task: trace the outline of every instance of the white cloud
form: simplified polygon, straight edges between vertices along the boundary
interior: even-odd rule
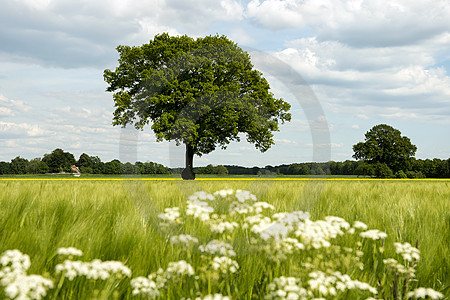
[[[317,32],[320,40],[336,40],[353,45],[367,45],[383,47],[391,45],[405,45],[434,36],[448,29],[450,24],[450,3],[445,0],[418,0],[413,2],[405,0],[380,1],[362,0],[347,1],[343,0],[267,0],[263,1],[253,0],[247,5],[247,15],[255,19],[261,25],[271,29],[277,29],[297,27],[311,27]]]
[[[2,132],[4,136],[25,136],[32,137],[45,136],[54,134],[54,132],[45,129],[38,125],[34,124],[22,123],[18,123],[6,122],[0,121],[0,132]]]
[[[24,102],[19,100],[11,100],[5,97],[4,95],[0,94],[0,116],[7,117],[12,117],[19,113],[27,112],[31,110],[31,106],[28,105]]]

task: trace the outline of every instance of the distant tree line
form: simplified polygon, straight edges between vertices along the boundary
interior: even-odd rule
[[[343,162],[337,162],[333,161],[320,163],[311,162],[305,163],[297,163],[275,166],[267,166],[262,168],[258,167],[246,167],[231,165],[225,165],[229,175],[320,175],[324,176],[331,175],[353,175],[365,177],[390,178],[450,178],[450,159],[413,159],[409,170],[404,171],[400,170],[394,173],[386,164],[380,163],[371,164],[364,161],[359,161],[347,160]]]
[[[348,160],[341,162],[332,161],[320,163],[311,162],[286,164],[276,166],[256,167],[247,167],[232,165],[222,165],[214,166],[210,164],[204,167],[194,167],[195,174],[242,175],[320,175],[324,176],[331,175],[350,175],[366,177],[389,178],[450,178],[450,159],[418,159],[412,158],[408,164],[406,170],[399,170],[395,172],[384,163],[379,162],[373,163],[362,160],[358,161]],[[0,161],[0,174],[37,174],[71,172],[71,166],[75,164],[80,169],[81,173],[96,174],[181,174],[183,168],[169,168],[154,162],[137,162],[133,164],[129,162],[123,163],[116,159],[108,162],[102,162],[98,156],[90,156],[83,152],[77,161],[72,154],[61,149],[56,149],[42,158],[36,158],[29,160],[18,156],[9,162]]]
[[[75,165],[80,168],[81,173],[94,174],[171,174],[170,169],[160,164],[152,162],[137,162],[133,164],[129,162],[123,163],[116,159],[108,162],[102,162],[98,156],[90,156],[85,153],[81,154],[78,160],[75,159],[74,155],[61,149],[56,149],[48,154],[44,154],[43,158],[36,158],[28,160],[19,156],[8,162],[0,161],[0,174],[40,174],[53,173],[72,172],[71,166]]]

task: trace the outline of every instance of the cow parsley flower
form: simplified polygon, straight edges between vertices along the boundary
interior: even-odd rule
[[[230,196],[234,194],[234,190],[232,189],[225,189],[217,191],[212,195],[217,196],[219,196],[223,198],[228,197],[226,196]]]
[[[15,249],[13,250],[8,250],[4,252],[0,258],[0,263],[2,267],[9,267],[14,271],[22,271],[24,272],[28,270],[30,266],[31,265],[29,256],[20,252],[19,250]]]
[[[293,277],[286,277],[282,276],[274,279],[273,282],[268,285],[269,294],[265,295],[265,299],[308,299],[312,299],[312,293],[301,286],[301,280],[297,278]]]
[[[218,257],[216,256],[211,263],[212,268],[217,271],[218,271],[223,274],[231,273],[235,273],[238,271],[239,267],[238,263],[235,261],[225,256]]]
[[[227,256],[231,257],[236,256],[236,252],[233,249],[232,245],[229,244],[223,241],[217,240],[213,240],[208,243],[209,244],[199,246],[199,251],[208,253],[212,255],[216,255]]]
[[[183,260],[179,260],[181,261],[173,262],[169,262],[168,267],[165,272],[167,278],[175,278],[180,277],[185,275],[188,276],[192,276],[196,273],[195,272],[193,268],[190,264]]]
[[[165,208],[164,210],[164,213],[159,214],[158,217],[159,218],[166,222],[170,224],[177,224],[181,223],[180,212],[180,208],[178,207],[173,207],[169,208]]]
[[[96,280],[100,279],[105,280],[109,278],[113,275],[131,277],[131,270],[120,262],[116,261],[108,261],[102,262],[101,260],[95,259],[94,261],[88,262],[66,260],[61,264],[56,265],[55,270],[56,274],[63,273],[65,277],[72,281],[78,276],[86,276],[86,278]]]
[[[417,299],[429,297],[432,299],[441,299],[445,296],[443,294],[434,290],[430,288],[425,288],[421,287],[416,289],[415,290],[408,293],[406,295],[407,298],[415,298]]]
[[[170,238],[170,242],[173,244],[178,245],[182,245],[188,247],[193,246],[191,245],[196,244],[198,243],[198,239],[189,235],[181,234],[182,235],[173,236]]]
[[[227,296],[223,296],[222,294],[215,294],[213,295],[208,295],[202,298],[200,297],[195,298],[195,300],[231,300],[231,298]]]
[[[211,201],[215,200],[215,199],[214,195],[211,194],[204,191],[200,191],[196,192],[187,198],[192,202],[199,201]]]
[[[353,224],[353,228],[361,230],[367,230],[368,226],[364,223],[360,221],[355,221]]]
[[[235,197],[236,197],[238,201],[242,203],[248,201],[257,201],[257,200],[256,196],[248,191],[238,189],[235,193]]]
[[[5,287],[5,293],[9,298],[14,299],[41,299],[47,295],[48,289],[53,289],[53,282],[50,280],[38,275],[19,275],[11,282]]]
[[[133,290],[132,293],[135,297],[135,295],[140,295],[150,297],[157,297],[161,294],[160,293],[155,282],[145,277],[139,277],[132,279],[130,283]]]
[[[69,248],[59,248],[57,251],[57,255],[66,256],[82,256],[83,254],[84,253],[80,250],[72,247],[67,247]]]
[[[408,243],[394,243],[396,249],[396,253],[402,255],[403,259],[410,262],[415,261],[419,261],[420,259],[420,251],[416,248],[412,246]]]
[[[383,239],[387,238],[387,234],[376,229],[372,229],[374,230],[370,230],[363,232],[361,232],[360,235],[361,237],[370,239],[375,240]]]
[[[193,217],[198,219],[202,221],[206,221],[210,219],[210,214],[214,212],[214,209],[206,202],[195,199],[193,200],[189,200],[187,201],[187,205],[186,214],[188,215],[192,215]]]

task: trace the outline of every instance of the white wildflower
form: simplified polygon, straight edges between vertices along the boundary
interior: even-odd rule
[[[248,200],[252,201],[256,201],[257,199],[255,195],[250,193],[249,191],[241,190],[237,189],[239,190],[236,190],[235,196],[239,202],[245,202]]]
[[[265,299],[309,299],[312,297],[312,293],[301,286],[301,280],[297,278],[293,277],[286,277],[282,276],[274,279],[273,282],[268,285],[269,294],[265,296]]]
[[[404,274],[409,276],[410,277],[414,277],[415,275],[415,270],[412,266],[408,268],[401,264],[396,260],[392,258],[387,258],[389,259],[384,259],[383,262],[387,267],[387,268],[395,273],[400,274]]]
[[[211,201],[215,200],[215,199],[214,195],[211,194],[204,191],[200,191],[196,192],[188,197],[189,201],[193,202],[198,201],[205,201],[203,200]]]
[[[276,208],[272,205],[266,202],[256,202],[252,205],[254,209],[255,214],[256,213],[261,213],[264,209],[273,210]]]
[[[19,275],[11,282],[5,287],[5,293],[9,298],[14,299],[41,299],[47,295],[48,289],[53,289],[53,282],[50,280],[38,275]]]
[[[30,266],[31,265],[29,256],[20,252],[19,250],[15,249],[13,250],[8,250],[4,252],[0,258],[0,262],[1,266],[5,267],[9,267],[14,271],[22,271],[24,272],[28,270]]]
[[[213,255],[230,256],[228,257],[236,256],[236,252],[233,249],[232,245],[229,244],[223,241],[217,240],[211,240],[207,245],[203,245],[199,246],[199,251],[201,252],[205,252]]]
[[[220,294],[216,294],[212,295],[208,295],[202,298],[198,297],[194,300],[231,300],[231,298],[227,296],[224,296]]]
[[[309,274],[311,279],[308,282],[310,288],[317,291],[322,295],[327,296],[329,295],[336,296],[338,291],[345,292],[346,290],[355,289],[363,290],[371,292],[373,294],[377,294],[378,292],[375,288],[366,283],[356,280],[352,280],[348,275],[338,272],[334,272],[330,274],[327,274],[321,271],[314,271]]]
[[[416,289],[415,290],[408,293],[406,295],[407,298],[417,298],[417,299],[429,297],[432,299],[440,299],[444,298],[444,295],[441,293],[434,290],[430,288],[425,288],[421,287]]]
[[[237,228],[239,227],[239,224],[235,222],[221,221],[220,219],[218,220],[210,220],[210,222],[208,222],[209,227],[211,231],[211,232],[220,234],[226,232],[232,232]]]
[[[361,237],[370,239],[374,240],[385,239],[387,236],[387,234],[376,229],[372,229],[374,230],[370,230],[363,232],[361,232],[360,235]]]
[[[420,259],[420,251],[416,248],[412,246],[408,243],[394,243],[396,249],[396,253],[402,255],[403,259],[406,261],[419,261]]]
[[[212,268],[217,271],[218,271],[223,274],[231,273],[235,273],[238,271],[239,267],[238,263],[235,261],[225,256],[218,257],[216,256],[211,263]]]
[[[164,209],[164,213],[159,214],[158,217],[159,218],[168,223],[174,224],[177,223],[181,223],[179,207],[173,207],[169,208],[166,208]]]
[[[132,279],[130,283],[133,290],[132,293],[134,295],[141,295],[151,297],[157,297],[161,294],[160,293],[155,282],[145,277],[139,277]]]
[[[215,211],[212,207],[211,208],[207,202],[206,202],[194,199],[195,200],[188,200],[187,203],[186,215],[191,215],[195,218],[199,219],[202,221],[206,221],[210,219],[210,214]]]
[[[84,253],[80,250],[72,247],[67,247],[69,248],[59,248],[57,251],[57,255],[68,256],[82,256],[83,254]]]
[[[182,235],[173,236],[170,238],[170,242],[173,244],[178,245],[183,245],[187,247],[189,247],[193,245],[198,243],[198,239],[189,235],[181,234]]]
[[[347,230],[350,229],[350,224],[343,219],[339,217],[333,216],[327,216],[326,218],[325,216],[325,221],[329,223],[335,227],[336,228],[343,229]]]
[[[232,189],[223,189],[225,190],[220,190],[215,192],[213,195],[215,196],[219,196],[223,198],[228,197],[226,196],[230,196],[234,194],[234,190]]]
[[[168,278],[179,277],[186,275],[187,276],[192,276],[196,273],[195,272],[193,268],[190,264],[183,260],[179,260],[181,261],[173,262],[169,262],[168,267],[166,270],[166,274]]]
[[[363,230],[367,230],[368,226],[364,223],[360,221],[355,221],[353,224],[353,228]]]
[[[72,281],[78,276],[86,276],[86,278],[96,280],[100,279],[105,280],[109,278],[113,275],[131,277],[131,270],[120,262],[116,261],[108,261],[102,262],[101,260],[95,259],[94,261],[88,262],[66,260],[61,264],[56,265],[55,270],[57,274],[63,273],[65,277]]]

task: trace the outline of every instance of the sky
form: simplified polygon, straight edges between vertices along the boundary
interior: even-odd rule
[[[354,144],[364,140],[364,134],[377,124],[388,124],[399,130],[417,146],[416,158],[450,158],[450,0],[391,0],[387,1],[359,0],[216,0],[0,0],[0,161],[8,161],[17,156],[33,159],[60,148],[73,154],[77,160],[82,153],[100,157],[104,162],[119,158],[123,162],[152,161],[171,167],[184,166],[184,148],[171,142],[157,142],[149,125],[142,131],[112,125],[114,102],[103,79],[103,70],[117,68],[118,52],[114,49],[119,45],[142,45],[160,33],[198,37],[218,34],[227,36],[250,54],[255,68],[261,71],[269,82],[274,96],[291,103],[292,121],[280,126],[280,131],[273,134],[275,143],[267,152],[261,153],[243,137],[240,142],[233,142],[225,150],[217,149],[209,154],[194,158],[194,166],[215,165],[267,166],[302,162],[352,159]]]

